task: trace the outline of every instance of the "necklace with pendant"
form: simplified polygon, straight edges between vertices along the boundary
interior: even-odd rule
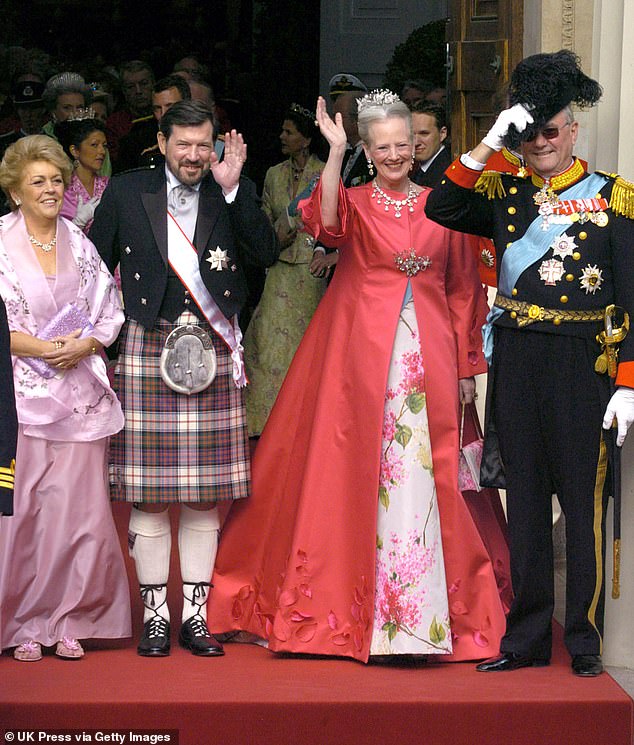
[[[375,179],[373,182],[373,189],[371,197],[376,200],[377,204],[385,204],[385,210],[387,213],[392,206],[394,209],[396,218],[400,218],[403,207],[407,207],[410,213],[414,212],[414,206],[417,202],[418,191],[412,181],[408,181],[408,192],[406,197],[402,199],[395,199],[387,195],[378,185]]]
[[[32,244],[47,253],[51,252],[56,245],[56,235],[47,243],[43,243],[36,239],[33,235],[29,234],[29,239]]]

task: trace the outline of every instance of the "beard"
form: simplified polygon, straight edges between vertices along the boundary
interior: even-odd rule
[[[201,182],[204,177],[210,170],[209,162],[184,160],[180,161],[168,161],[168,166],[170,170],[183,185],[194,186]]]

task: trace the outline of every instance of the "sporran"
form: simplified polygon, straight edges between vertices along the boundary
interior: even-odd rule
[[[160,370],[161,376],[166,385],[174,391],[188,395],[200,392],[208,387],[215,378],[217,367],[216,353],[211,339],[208,333],[198,326],[188,324],[175,329],[167,336],[160,360]]]

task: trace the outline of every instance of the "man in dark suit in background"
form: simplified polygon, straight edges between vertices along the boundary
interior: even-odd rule
[[[412,108],[412,125],[415,147],[415,160],[410,178],[416,184],[433,188],[439,183],[445,171],[451,162],[451,154],[447,146],[448,130],[446,111],[442,106],[427,102],[418,102]]]
[[[245,261],[269,267],[280,252],[273,228],[259,206],[253,183],[240,176],[247,147],[235,130],[228,135],[223,162],[214,154],[212,112],[197,101],[180,101],[162,116],[157,140],[166,166],[113,176],[97,210],[90,235],[111,272],[119,263],[127,321],[122,330],[115,384],[126,418],[124,430],[111,440],[110,488],[114,500],[133,502],[128,539],[145,607],[144,630],[137,650],[141,656],[166,656],[170,649],[170,620],[167,597],[171,533],[167,504],[181,502],[178,537],[184,600],[179,643],[199,656],[223,655],[222,645],[210,634],[206,624],[206,606],[217,546],[219,523],[216,501],[248,497],[250,470],[242,387],[246,384],[237,316],[248,294],[243,269]]]

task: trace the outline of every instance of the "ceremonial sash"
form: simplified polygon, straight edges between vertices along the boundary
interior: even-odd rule
[[[233,318],[233,322],[229,321],[224,315],[205,286],[200,273],[198,254],[196,249],[183,232],[173,215],[168,210],[168,262],[183,283],[213,329],[223,340],[230,349],[233,363],[233,379],[237,387],[244,387],[247,383],[243,359],[242,334],[238,324],[237,314]]]
[[[571,223],[551,223],[544,231],[542,217],[538,215],[532,222],[523,236],[516,241],[504,252],[500,266],[498,289],[501,295],[511,297],[513,289],[522,273],[546,254],[555,239],[561,235]],[[607,183],[608,179],[598,174],[593,174],[560,194],[560,200],[587,199],[593,197]],[[505,310],[494,305],[490,310],[482,330],[483,342],[483,350],[487,363],[491,363],[493,351],[493,323]]]

